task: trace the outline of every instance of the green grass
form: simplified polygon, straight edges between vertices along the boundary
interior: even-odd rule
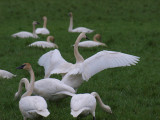
[[[0,25],[1,23],[0,32],[0,69],[8,70],[18,76],[10,80],[4,79],[0,79],[0,120],[19,120],[23,119],[18,106],[19,101],[14,100],[14,95],[18,88],[18,84],[21,78],[25,77],[29,78],[29,74],[25,71],[21,70],[16,70],[15,68],[26,62],[31,63],[36,75],[36,80],[42,79],[44,76],[44,72],[43,67],[40,67],[37,63],[40,56],[53,49],[29,48],[26,45],[38,40],[45,40],[46,36],[40,36],[40,39],[19,39],[11,38],[12,34],[23,30],[28,31],[32,31],[32,21],[37,20],[42,24],[37,27],[42,27],[43,22],[41,19],[45,14],[48,18],[48,22],[47,26],[51,33],[51,35],[55,35],[56,42],[63,57],[70,62],[75,63],[72,44],[73,45],[79,33],[67,33],[69,22],[68,12],[72,11],[74,16],[74,27],[84,26],[95,30],[93,34],[88,34],[88,38],[92,38],[95,33],[99,33],[102,35],[102,39],[108,46],[107,48],[101,47],[90,49],[79,48],[80,52],[85,59],[98,52],[105,49],[106,50],[119,51],[141,57],[140,62],[135,66],[120,68],[109,69],[101,72],[92,77],[89,81],[84,83],[78,90],[78,93],[90,93],[94,91],[99,93],[104,103],[109,105],[112,108],[113,114],[105,113],[97,104],[96,115],[97,120],[160,120],[160,79],[159,69],[160,63],[160,26],[160,2],[157,0],[94,0],[44,0],[46,1],[39,0],[35,1],[31,0],[22,1],[18,0],[0,0]],[[53,102],[47,101],[49,110],[51,114],[43,120],[75,120],[70,114],[70,97],[65,99],[58,102]],[[82,120],[91,120],[93,116],[87,116]],[[51,75],[54,77],[61,79],[60,75]]]

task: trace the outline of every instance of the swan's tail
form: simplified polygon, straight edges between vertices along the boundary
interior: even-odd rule
[[[101,99],[98,93],[94,92],[92,92],[91,95],[93,95],[97,100],[103,110],[107,112],[112,113],[112,112],[111,108],[107,105],[104,104]]]

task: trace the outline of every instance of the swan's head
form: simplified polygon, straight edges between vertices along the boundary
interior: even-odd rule
[[[24,64],[16,68],[16,69],[20,69],[29,70],[31,69],[31,67],[30,63],[24,63]]]
[[[109,113],[113,113],[112,112],[111,108],[107,105],[105,105],[104,108],[105,111]]]
[[[54,36],[49,36],[47,37],[47,41],[50,41],[48,42],[52,41],[54,44],[55,39]]]
[[[16,92],[15,95],[14,100],[15,98],[15,100],[19,98],[20,96],[18,92]]]
[[[88,40],[90,39],[87,37],[85,32],[82,32],[82,34],[81,32],[79,36],[82,36],[80,37]]]
[[[99,39],[97,40],[101,41],[101,35],[99,34],[95,34],[93,38],[94,39]]]
[[[73,16],[72,12],[69,12],[69,16],[72,17]]]
[[[39,24],[41,24],[39,22],[35,21],[34,20],[32,24],[34,25]]]
[[[47,17],[45,16],[43,16],[43,20],[47,20]]]

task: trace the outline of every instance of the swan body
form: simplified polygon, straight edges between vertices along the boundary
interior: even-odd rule
[[[46,28],[47,22],[47,17],[45,15],[43,18],[44,21],[43,28],[37,28],[35,32],[37,33],[35,34],[39,34],[46,35],[50,34],[49,30]]]
[[[33,23],[33,33],[24,31],[13,34],[12,37],[26,38],[32,37],[33,38],[39,38],[35,32],[35,25],[40,23],[37,23],[39,22],[33,21],[32,25]]]
[[[27,96],[23,98],[21,98],[21,100],[19,102],[19,107],[22,114],[25,118],[28,118],[33,119],[39,116],[47,117],[50,113],[49,112],[47,108],[47,104],[43,97],[39,96]]]
[[[89,47],[87,48],[93,47],[102,46],[106,46],[106,44],[101,42],[97,41],[97,37],[98,39],[102,39],[101,38],[100,34],[96,34],[95,36],[94,34],[93,40],[84,41],[79,43],[78,46],[81,47]]]
[[[1,70],[0,68],[0,77],[3,78],[9,79],[16,76],[16,75],[13,74],[5,70]]]
[[[47,79],[42,79],[35,82],[35,84],[33,92],[34,94],[39,95],[43,97],[48,100],[52,101],[57,100],[63,98],[67,95],[72,96],[76,91],[71,87],[65,84],[61,81],[56,79],[50,78],[45,78]]]
[[[24,63],[23,65],[17,68],[18,69],[23,69],[27,70],[30,74],[31,78],[30,83],[29,82],[26,78],[24,78],[20,81],[19,85],[19,89],[17,93],[15,95],[16,99],[20,94],[18,94],[22,92],[22,84],[24,81],[26,85],[27,84],[26,88],[26,92],[22,95],[20,100],[19,103],[19,108],[23,116],[24,120],[27,120],[27,118],[33,119],[40,116],[47,117],[50,113],[47,108],[47,104],[45,100],[40,96],[29,96],[32,94],[34,87],[35,78],[33,70],[30,64],[28,63]]]
[[[107,112],[112,113],[111,108],[107,105],[104,104],[101,99],[99,95],[97,94],[99,93],[93,92],[91,94],[87,93],[83,94],[77,94],[73,96],[70,103],[71,109],[71,115],[74,117],[78,117],[79,115],[83,115],[85,116],[89,114],[92,114],[93,118],[93,120],[95,120],[95,116],[96,104],[96,98],[102,108],[103,109]]]
[[[52,100],[51,101],[63,98],[67,96],[68,94],[68,96],[72,96],[76,91],[71,87],[65,84],[61,81],[57,79],[51,78],[45,78],[47,79],[42,79],[35,82],[34,81],[33,94],[41,96],[48,100]],[[25,87],[27,91],[29,88],[29,81],[25,78],[24,78],[20,81],[19,88],[19,89],[15,96],[18,97],[19,97],[22,91],[22,85],[25,84]]]
[[[58,74],[62,74],[62,75],[66,74],[69,70],[69,69],[73,64],[66,61],[61,55],[58,49],[54,49],[56,50],[52,50],[46,53],[39,58],[38,63],[39,65],[44,67],[45,71],[45,77],[43,78],[47,78],[50,77],[51,73],[51,71],[56,72]]]
[[[31,47],[36,47],[49,48],[58,48],[58,46],[54,43],[50,41],[55,39],[54,38],[53,36],[48,36],[47,39],[47,41],[37,41],[29,45]]]
[[[73,16],[72,12],[69,13],[70,19],[70,24],[68,30],[68,32],[80,32],[78,33],[83,32],[88,33],[92,33],[94,30],[89,29],[84,27],[80,27],[73,29]]]
[[[119,67],[135,65],[139,61],[139,57],[123,53],[120,52],[110,51],[105,50],[101,51],[90,57],[85,60],[83,58],[80,54],[78,50],[78,46],[79,42],[82,38],[86,38],[86,37],[85,33],[81,33],[78,37],[75,43],[74,48],[74,53],[76,60],[76,64],[74,64],[70,67],[67,69],[69,69],[65,76],[62,79],[62,80],[65,84],[70,86],[76,89],[82,84],[84,80],[87,81],[94,75],[99,72],[105,69]],[[59,74],[59,73],[53,70],[52,72],[51,70],[51,74]]]

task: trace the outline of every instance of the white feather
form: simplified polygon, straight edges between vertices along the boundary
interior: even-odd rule
[[[45,98],[45,99],[52,100],[56,100],[62,98],[63,98],[67,95],[69,95],[70,97],[70,95],[75,93],[76,91],[71,87],[65,84],[61,81],[56,79],[50,78],[45,78],[47,79],[42,79],[35,82],[34,86],[34,90],[33,93],[37,95],[39,95]]]
[[[5,78],[9,79],[16,76],[16,75],[13,74],[9,72],[4,70],[0,70],[0,76],[1,78]]]
[[[49,30],[46,28],[37,28],[35,32],[37,33],[35,34],[39,34],[46,35],[50,34]]]
[[[25,118],[29,118],[32,119],[39,116],[40,115],[44,117],[47,117],[50,113],[47,108],[47,104],[45,100],[40,96],[28,96],[21,98],[21,100],[19,102],[19,107],[22,114]]]
[[[57,48],[58,46],[54,43],[49,42],[45,41],[37,41],[29,45],[31,48],[31,46],[36,47],[49,48]]]
[[[92,47],[103,46],[107,46],[103,43],[94,41],[89,40],[91,41],[84,41],[79,43],[78,46],[81,47],[88,47],[88,48]]]
[[[73,65],[65,60],[64,59],[61,55],[58,49],[56,49],[51,51],[50,51],[46,53],[39,58],[38,63],[39,65],[44,67],[45,71],[45,76],[48,77],[52,74],[54,73],[57,74],[64,73],[64,74],[68,72],[69,68]]]
[[[118,67],[127,66],[135,65],[139,60],[139,57],[123,53],[119,52],[109,51],[104,50],[104,51],[99,52],[96,54],[90,57],[84,61],[81,67],[82,67],[81,69],[83,70],[81,74],[82,74],[84,80],[89,80],[90,77],[101,71],[105,69]]]
[[[91,33],[95,30],[93,30],[83,27],[78,27],[74,29],[73,29],[70,31],[68,32],[76,32],[80,33],[83,32],[87,33]]]
[[[23,32],[19,32],[12,35],[12,37],[16,37],[25,38],[33,37],[31,38],[39,38],[37,35],[30,32],[22,31]]]

